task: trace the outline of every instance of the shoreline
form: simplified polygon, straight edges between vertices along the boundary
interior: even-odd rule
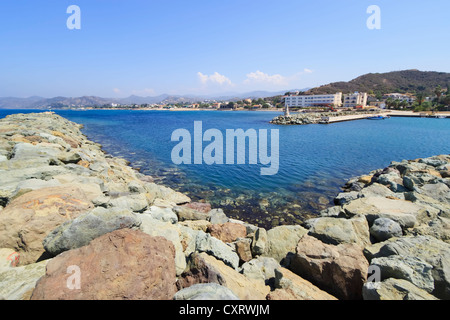
[[[374,171],[368,175],[351,179],[334,201],[336,206],[323,210],[320,216],[301,225],[279,226],[267,230],[244,222],[228,218],[221,209],[213,209],[209,203],[196,203],[183,194],[154,183],[152,179],[131,168],[126,160],[106,154],[98,143],[90,141],[80,130],[82,125],[71,122],[53,113],[47,112],[36,114],[14,114],[0,120],[0,216],[0,298],[15,300],[26,299],[105,299],[125,296],[135,299],[168,300],[202,294],[215,299],[267,300],[390,299],[401,298],[450,299],[450,273],[435,261],[450,261],[450,154],[394,163],[387,168]],[[76,291],[66,289],[67,265],[79,265],[85,281],[96,284]],[[121,271],[120,285],[111,286],[109,271],[98,272],[98,266],[110,263],[116,259],[126,268]],[[384,277],[375,285],[367,281],[369,265],[380,268]],[[141,290],[133,285],[138,274],[155,291]],[[147,270],[161,269],[166,271],[157,276],[148,271],[137,269],[139,264],[132,261],[145,261]],[[152,250],[140,253],[143,248],[136,243],[148,243]],[[314,266],[325,263],[319,274]],[[393,268],[397,271],[395,278],[387,272]],[[412,279],[407,271],[412,269],[416,274]],[[338,270],[327,269],[331,262]],[[330,258],[316,259],[324,253]],[[420,250],[424,245],[433,251]],[[394,245],[400,256],[390,249]],[[85,261],[88,254],[96,258]],[[133,244],[133,250],[124,249]]]

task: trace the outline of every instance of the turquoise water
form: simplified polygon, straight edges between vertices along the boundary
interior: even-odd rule
[[[102,144],[106,152],[126,158],[143,173],[153,176],[159,182],[188,194],[195,200],[211,202],[215,207],[222,207],[230,216],[265,226],[299,222],[332,204],[333,197],[340,191],[340,187],[349,179],[389,165],[391,161],[397,161],[450,153],[450,123],[449,119],[397,118],[381,121],[362,120],[328,125],[284,126],[271,125],[269,121],[280,113],[270,112],[227,112],[203,111],[181,112],[159,111],[56,111],[60,115],[85,126],[83,131],[90,139]],[[171,150],[177,143],[171,141],[172,131],[183,128],[193,133],[194,121],[203,121],[203,129],[220,129],[225,137],[225,129],[278,129],[280,138],[280,164],[278,174],[274,176],[260,176],[260,165],[174,165],[171,160]],[[0,110],[0,118],[8,114],[24,111]]]

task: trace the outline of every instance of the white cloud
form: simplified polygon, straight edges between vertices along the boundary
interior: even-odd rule
[[[113,90],[116,94],[120,94],[121,92],[121,90],[117,88],[114,88]]]
[[[277,86],[284,86],[289,84],[289,79],[279,74],[271,75],[262,72],[258,70],[258,71],[247,74],[247,78],[248,79],[244,80],[244,84],[260,83],[261,84],[269,84]]]
[[[233,84],[231,80],[225,76],[220,74],[217,72],[211,75],[204,75],[203,73],[199,72],[198,71],[197,75],[200,81],[203,85],[212,84],[214,84],[222,86],[233,86]]]
[[[243,83],[247,85],[253,85],[277,87],[287,87],[293,84],[295,81],[299,80],[302,75],[309,74],[313,73],[313,70],[306,68],[304,70],[289,76],[285,76],[280,74],[276,74],[270,75],[259,70],[255,72],[250,73],[246,75],[246,78]]]

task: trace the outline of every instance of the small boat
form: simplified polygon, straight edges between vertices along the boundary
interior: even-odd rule
[[[386,117],[380,115],[376,116],[367,118],[369,120],[383,120],[387,119]]]

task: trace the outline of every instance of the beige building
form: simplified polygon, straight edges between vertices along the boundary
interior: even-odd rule
[[[335,94],[321,95],[295,95],[285,96],[285,107],[314,107],[333,106],[338,107],[342,106],[342,93],[340,92]]]
[[[368,94],[366,93],[362,93],[356,92],[352,94],[345,94],[344,97],[343,106],[346,108],[355,108],[359,106],[364,107],[368,106],[367,105]]]

